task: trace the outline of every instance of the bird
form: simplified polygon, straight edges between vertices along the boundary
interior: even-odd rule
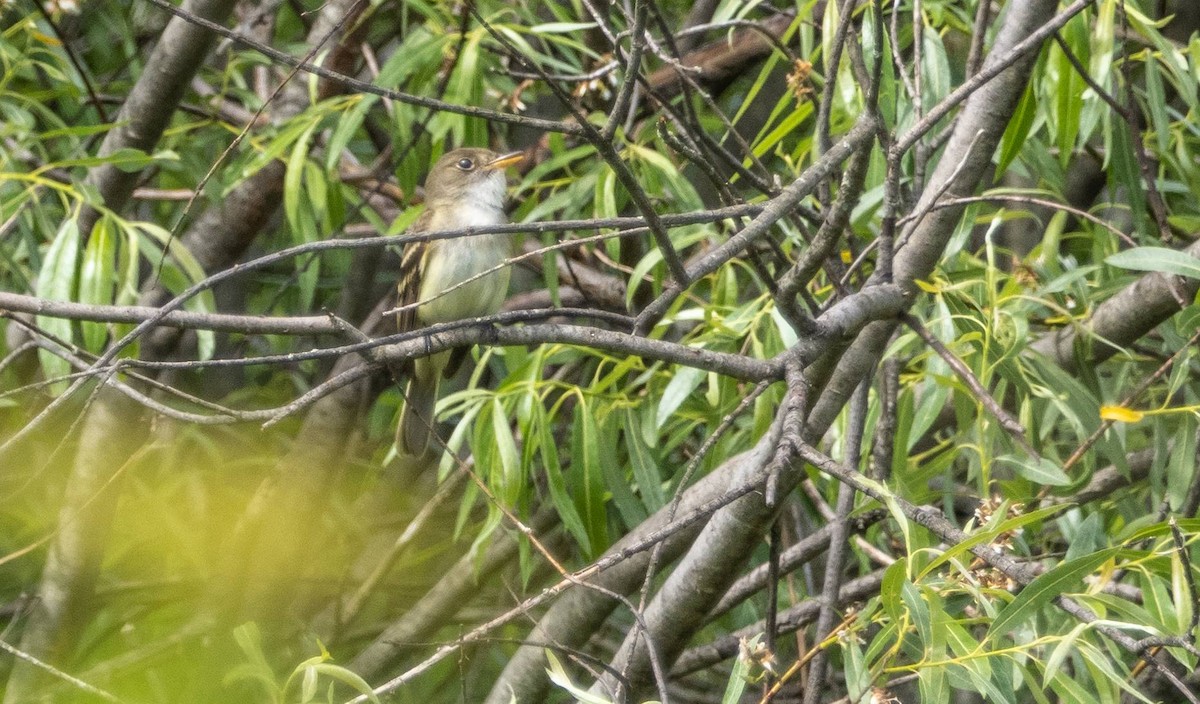
[[[489,315],[498,311],[507,295],[511,270],[501,265],[511,256],[511,238],[505,234],[482,234],[406,244],[403,252],[399,279],[397,325],[402,333],[426,326]],[[499,225],[508,222],[504,208],[507,195],[506,169],[523,161],[523,151],[500,154],[483,148],[459,148],[442,155],[432,167],[425,181],[425,211],[410,228],[407,234]],[[397,453],[411,457],[421,457],[429,450],[440,379],[455,373],[463,355],[446,351],[414,360],[408,376],[404,406],[396,433]]]

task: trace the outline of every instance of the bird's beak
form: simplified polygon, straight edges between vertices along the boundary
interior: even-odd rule
[[[525,158],[524,152],[517,151],[501,155],[490,161],[485,164],[484,168],[490,170],[502,170],[522,162]]]

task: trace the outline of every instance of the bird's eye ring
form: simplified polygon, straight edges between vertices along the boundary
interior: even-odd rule
[[[456,165],[459,169],[465,171],[469,171],[473,169],[475,165],[473,161],[469,158],[463,158],[458,161]]]

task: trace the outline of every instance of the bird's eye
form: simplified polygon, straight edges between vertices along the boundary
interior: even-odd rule
[[[458,161],[456,165],[459,169],[465,171],[469,171],[473,169],[475,165],[473,161],[469,158],[463,158]]]

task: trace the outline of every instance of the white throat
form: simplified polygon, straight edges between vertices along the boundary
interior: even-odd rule
[[[506,182],[501,174],[474,183],[461,200],[452,204],[439,204],[432,226],[436,229],[451,229],[494,225],[506,222],[504,207],[506,196]]]

